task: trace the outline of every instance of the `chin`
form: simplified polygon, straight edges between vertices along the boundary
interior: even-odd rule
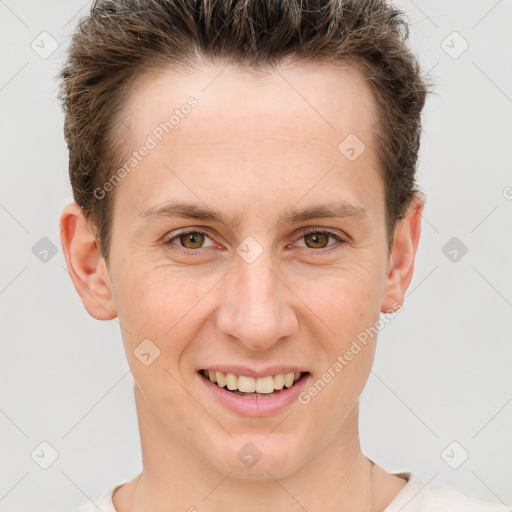
[[[276,442],[269,442],[267,435],[256,436],[244,436],[243,440],[235,438],[231,439],[230,446],[213,455],[214,460],[209,459],[209,463],[216,471],[234,478],[244,480],[267,480],[273,478],[282,478],[294,473],[301,464],[298,456],[304,456],[303,452],[297,449],[295,443],[286,443],[281,439]]]

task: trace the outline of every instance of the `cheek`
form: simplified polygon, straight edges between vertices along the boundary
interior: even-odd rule
[[[194,307],[204,293],[201,286],[196,285],[193,280],[179,278],[179,273],[175,272],[171,273],[168,268],[161,267],[136,274],[134,270],[119,269],[115,300],[122,332],[122,337],[126,355],[133,377],[151,404],[159,404],[157,408],[163,410],[168,407],[174,410],[180,410],[186,400],[180,383],[191,376],[182,374],[183,360],[191,341],[195,338],[201,323],[194,321]]]
[[[378,270],[365,262],[355,263],[330,269],[325,269],[312,275],[304,275],[295,285],[297,295],[301,298],[305,305],[324,322],[327,334],[341,342],[350,336],[357,335],[358,331],[374,321],[380,310],[380,302],[382,291],[382,277],[378,274]]]
[[[190,319],[194,314],[194,306],[198,304],[204,294],[204,284],[199,285],[198,280],[162,267],[137,273],[135,269],[119,269],[116,290],[115,300],[119,321],[122,327],[122,336],[128,358],[134,357],[134,353],[143,340],[150,339],[160,352],[157,362],[167,368],[175,367],[187,345],[194,336],[194,332],[190,331]]]
[[[315,279],[306,278],[302,281],[301,290],[298,295],[305,298],[304,302],[319,320],[305,321],[304,328],[309,329],[313,321],[322,332],[310,332],[312,339],[316,339],[318,344],[317,373],[316,379],[306,393],[305,401],[311,400],[311,405],[315,410],[315,417],[328,417],[333,424],[340,425],[343,421],[339,414],[350,409],[359,396],[369,376],[375,353],[376,331],[374,327],[379,319],[381,290],[382,281],[377,268],[364,261],[343,268],[339,268]]]
[[[202,286],[198,284],[198,279],[185,275],[181,272],[173,271],[166,267],[157,267],[141,272],[134,268],[130,269],[126,268],[120,269],[116,296],[115,301],[118,308],[119,317],[123,316],[125,321],[140,327],[147,325],[155,327],[166,325],[167,329],[194,304],[200,300]]]
[[[351,275],[343,278],[327,280],[330,284],[328,289],[324,288],[324,293],[317,292],[311,295],[309,306],[322,321],[316,324],[326,326],[321,335],[317,332],[311,334],[318,342],[315,379],[305,391],[302,402],[305,407],[311,407],[314,412],[310,417],[325,418],[330,425],[334,433],[345,422],[345,415],[349,413],[358,399],[367,381],[374,359],[377,336],[376,326],[379,319],[379,290],[371,288],[371,281],[365,281],[369,286],[363,287],[360,279]]]

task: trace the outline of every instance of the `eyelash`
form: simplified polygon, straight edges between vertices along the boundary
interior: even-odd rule
[[[340,248],[338,243],[345,244],[348,241],[346,240],[336,233],[327,230],[315,229],[310,230],[302,231],[297,239],[300,239],[309,234],[323,234],[335,239],[337,243],[333,244],[324,248],[314,249],[316,248],[306,248],[318,253],[325,254],[329,253]],[[208,232],[198,229],[186,229],[179,232],[172,237],[165,240],[162,243],[166,246],[176,245],[177,249],[172,248],[171,250],[187,255],[198,255],[202,248],[194,249],[188,249],[172,243],[172,241],[181,236],[192,233],[196,233],[203,234],[211,239]]]

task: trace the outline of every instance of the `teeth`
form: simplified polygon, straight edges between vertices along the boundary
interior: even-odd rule
[[[226,384],[226,377],[224,373],[219,371],[216,371],[216,381],[219,386],[220,387],[224,387]]]
[[[239,391],[251,393],[254,393],[256,389],[256,381],[254,377],[240,376],[238,379],[238,387]]]
[[[284,374],[282,374],[274,376],[274,388],[277,390],[282,389],[284,386],[285,379],[284,378]]]
[[[227,373],[226,376],[226,385],[229,390],[234,390],[238,389],[238,377],[231,373]]]
[[[258,378],[255,383],[255,391],[258,393],[271,393],[275,390],[274,379],[272,376],[266,376],[268,377]]]
[[[216,383],[221,388],[225,387],[232,391],[239,391],[249,393],[254,393],[269,394],[281,389],[290,387],[301,377],[302,373],[298,372],[291,372],[286,374],[282,374],[257,378],[246,376],[238,376],[232,373],[226,373],[216,370],[205,370],[202,372],[212,383]]]

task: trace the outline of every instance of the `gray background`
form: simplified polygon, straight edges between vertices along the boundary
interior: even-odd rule
[[[361,399],[361,432],[363,452],[389,471],[413,471],[430,484],[443,484],[480,499],[512,504],[512,343],[512,174],[511,170],[512,56],[512,4],[511,0],[401,1],[396,4],[405,10],[411,22],[411,43],[425,70],[430,70],[437,89],[426,105],[419,172],[421,185],[428,198],[414,277],[402,311],[381,331],[374,367]],[[54,79],[78,17],[87,13],[90,2],[56,1],[0,0],[1,63],[0,67],[1,153],[0,221],[3,235],[0,256],[1,344],[0,366],[0,511],[66,511],[97,498],[108,489],[137,475],[142,465],[132,388],[133,381],[126,362],[117,320],[101,323],[88,315],[72,285],[61,250],[58,222],[62,207],[73,199],[67,176],[67,153],[62,132],[63,116],[56,100],[57,84]],[[51,49],[49,36],[39,35],[46,30],[60,45],[50,56],[40,54]],[[51,449],[40,443],[48,442],[59,456],[46,470],[39,465],[51,463]],[[51,242],[55,247],[56,255],[41,253]],[[450,468],[461,463],[467,450],[469,457],[458,469]]]

